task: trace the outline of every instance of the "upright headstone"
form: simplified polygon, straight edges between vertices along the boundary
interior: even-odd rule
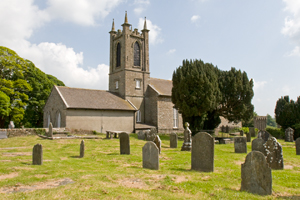
[[[296,155],[300,155],[300,137],[298,137],[295,141],[296,151]]]
[[[285,141],[288,142],[293,142],[294,140],[294,130],[293,129],[289,127],[289,129],[288,127],[285,131]]]
[[[183,144],[181,148],[181,151],[190,151],[191,149],[192,144],[191,141],[192,141],[191,137],[191,133],[192,133],[190,129],[189,128],[189,123],[187,122],[185,122],[184,138],[184,140]]]
[[[80,158],[83,158],[84,156],[85,147],[84,140],[82,140],[80,146]]]
[[[265,143],[263,139],[259,138],[257,138],[253,140],[252,143],[252,147],[251,145],[252,151],[258,151],[264,154],[265,150],[263,144]]]
[[[129,156],[130,152],[130,143],[129,134],[124,132],[123,132],[119,134],[120,146],[120,154],[128,154]]]
[[[12,122],[11,120],[8,126],[9,129],[14,129],[15,127],[13,120]]]
[[[226,125],[225,132],[228,133],[229,133],[230,129],[228,125]]]
[[[43,161],[43,154],[42,145],[40,144],[36,144],[36,146],[35,144],[33,148],[32,159],[32,164],[35,165],[42,165]]]
[[[141,140],[145,140],[145,132],[142,130],[140,130],[137,135],[138,135],[138,139]]]
[[[145,168],[157,170],[159,169],[159,151],[155,143],[151,141],[149,141],[143,146],[142,150],[143,158],[143,168]]]
[[[173,132],[173,133],[170,134],[170,148],[177,148],[178,138],[177,134]]]
[[[267,141],[269,137],[272,137],[272,135],[266,131],[259,131],[258,136],[258,138],[262,138],[265,142]]]
[[[53,137],[53,126],[51,122],[50,121],[48,135],[46,136],[50,137]]]
[[[246,134],[247,142],[251,142],[251,133],[249,132],[247,133]]]
[[[200,132],[195,135],[192,141],[191,163],[191,169],[194,170],[206,172],[213,172],[214,170],[214,138],[209,134],[204,132]]]
[[[251,137],[255,137],[256,136],[255,133],[255,128],[253,127],[249,127],[249,130]]]
[[[280,143],[278,143],[275,137],[269,137],[269,138],[266,143],[264,143],[265,152],[264,154],[266,158],[268,164],[271,169],[283,169],[284,167],[282,149],[282,147]]]
[[[247,153],[247,138],[245,137],[234,137],[234,143],[235,153]]]
[[[256,151],[252,151],[246,156],[245,163],[241,165],[241,191],[246,191],[254,194],[265,195],[271,195],[272,193],[272,176],[271,169],[268,165],[264,156],[261,152]]]
[[[161,152],[161,140],[159,136],[160,135],[156,135],[155,139],[152,141],[155,143],[159,150],[159,155]]]
[[[240,132],[240,136],[243,136],[244,135],[244,131],[242,129]]]
[[[0,139],[6,139],[7,137],[7,131],[0,131]]]
[[[148,130],[145,131],[146,141],[153,141],[155,137],[157,132],[155,128],[150,128],[152,129]]]

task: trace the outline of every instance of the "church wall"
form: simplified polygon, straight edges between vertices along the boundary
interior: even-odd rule
[[[94,110],[74,109],[68,109],[66,119],[67,121],[66,128],[78,129],[89,130],[93,130],[104,133],[108,130],[117,131],[124,131],[132,133],[134,130],[134,124],[135,120],[134,115],[134,111],[127,111],[105,110]]]
[[[52,123],[53,127],[57,127],[57,124],[58,112],[60,112],[61,118],[61,127],[65,127],[66,121],[66,107],[57,90],[56,90],[54,86],[44,107],[43,128],[48,128],[47,124],[48,120],[48,115],[50,112],[50,122]]]

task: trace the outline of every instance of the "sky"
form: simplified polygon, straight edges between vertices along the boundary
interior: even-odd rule
[[[20,56],[31,61],[44,72],[52,75],[63,81],[65,85],[71,87],[108,90],[109,52],[109,32],[114,18],[116,29],[121,29],[124,22],[125,10],[128,15],[128,20],[132,27],[141,30],[146,16],[150,40],[149,54],[150,60],[150,76],[163,79],[171,79],[173,71],[182,64],[184,59],[200,59],[207,63],[211,63],[222,70],[228,70],[232,67],[246,72],[249,79],[254,79],[254,96],[252,102],[258,115],[274,115],[276,101],[283,96],[288,95],[295,101],[300,94],[300,65],[300,0],[253,0],[249,1],[243,0],[238,1],[234,0],[137,0],[0,0],[0,46],[4,46],[13,50]]]

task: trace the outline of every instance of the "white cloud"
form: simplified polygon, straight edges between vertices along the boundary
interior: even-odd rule
[[[166,53],[168,54],[172,54],[176,52],[176,49],[171,49]]]
[[[134,10],[135,14],[139,15],[142,14],[150,3],[150,1],[148,0],[135,0],[134,3],[135,6],[136,4],[136,8]]]
[[[267,81],[255,81],[253,78],[254,86],[254,94],[255,92],[255,91],[259,90],[264,88],[264,87],[267,83]]]
[[[162,37],[161,36],[161,28],[158,26],[154,24],[149,20],[147,19],[146,21],[147,25],[147,29],[150,30],[149,35],[149,43],[151,44],[155,44],[162,43],[163,41]],[[141,30],[143,29],[144,25],[144,20],[143,18],[139,18],[138,29]]]
[[[286,85],[282,87],[282,91],[284,95],[290,95],[291,91],[292,91],[290,87],[291,86]]]
[[[300,47],[298,46],[296,46],[292,51],[286,54],[286,56],[300,56]]]
[[[191,22],[194,23],[195,23],[200,20],[201,17],[198,15],[193,15],[191,18]]]
[[[121,0],[48,0],[49,7],[46,9],[49,14],[52,18],[58,19],[62,19],[67,22],[72,22],[77,24],[89,26],[96,25],[96,19],[99,17],[103,18],[109,14],[109,12],[121,2]]]

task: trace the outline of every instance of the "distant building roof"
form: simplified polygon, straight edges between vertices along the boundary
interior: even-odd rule
[[[172,84],[172,80],[159,79],[155,78],[150,78],[150,85],[159,95],[164,96],[171,96],[172,94],[172,89],[173,85]]]
[[[88,109],[115,110],[130,110],[134,111],[136,110],[131,104],[129,101],[125,100],[113,93],[108,91],[100,90],[85,89],[65,87],[66,86],[55,86],[61,97],[65,103],[68,109],[69,108]]]

